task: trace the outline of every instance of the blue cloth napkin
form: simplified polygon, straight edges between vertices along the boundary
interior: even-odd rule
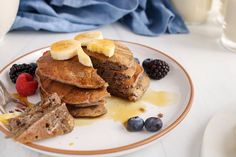
[[[11,29],[12,30],[45,30],[55,32],[75,32],[94,29],[118,21],[130,28],[133,32],[141,35],[154,36],[164,33],[187,33],[188,30],[182,19],[173,7],[169,0],[21,0],[18,13],[15,21]]]

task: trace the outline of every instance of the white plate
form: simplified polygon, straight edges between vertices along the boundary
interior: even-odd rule
[[[235,157],[236,155],[236,108],[229,108],[215,115],[209,122],[206,129],[204,134],[201,155],[203,157]]]
[[[190,109],[193,97],[193,88],[191,80],[189,76],[182,66],[171,57],[157,50],[140,44],[123,41],[121,41],[129,47],[134,54],[141,62],[147,58],[158,58],[166,61],[170,66],[170,72],[165,78],[159,81],[152,81],[148,90],[162,91],[172,93],[176,99],[168,105],[162,106],[157,106],[146,102],[145,105],[146,111],[140,115],[145,119],[151,116],[155,116],[159,113],[161,113],[165,116],[162,118],[164,125],[161,131],[154,133],[150,133],[145,131],[134,133],[128,132],[120,122],[107,118],[102,118],[91,124],[77,127],[69,134],[25,145],[28,148],[50,155],[74,155],[81,156],[85,155],[106,156],[122,155],[145,147],[153,142],[177,126],[184,118]],[[16,92],[13,84],[10,82],[8,74],[10,66],[15,63],[27,63],[34,62],[49,48],[42,48],[26,54],[9,63],[4,69],[0,71],[0,78],[4,83],[9,91],[12,93]],[[35,102],[39,101],[39,95],[29,97],[29,101]],[[0,126],[0,129],[6,134],[8,134],[7,130]]]

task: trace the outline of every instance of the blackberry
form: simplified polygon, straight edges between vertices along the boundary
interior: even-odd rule
[[[144,69],[148,76],[152,79],[159,80],[165,77],[168,73],[170,69],[168,64],[164,61],[157,59],[147,59],[143,61],[143,65],[142,63]]]
[[[37,68],[37,64],[36,63],[32,63],[28,64],[25,63],[21,64],[16,64],[12,65],[12,67],[10,69],[9,75],[12,82],[15,83],[16,83],[17,77],[22,73],[28,73],[33,76],[34,76],[36,68]]]

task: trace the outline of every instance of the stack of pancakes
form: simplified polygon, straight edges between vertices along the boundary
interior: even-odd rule
[[[115,52],[113,56],[109,58],[101,54],[89,51],[86,47],[83,47],[84,52],[89,55],[93,63],[94,68],[96,68],[99,75],[109,84],[108,88],[108,92],[115,96],[125,98],[131,101],[135,101],[139,99],[145,92],[149,85],[149,79],[145,73],[143,68],[136,62],[131,51],[130,51],[128,47],[117,41],[114,41],[115,47]]]
[[[105,98],[109,96],[109,94],[107,91],[107,83],[97,74],[97,70],[91,67],[87,67],[81,64],[78,60],[77,56],[72,58],[68,60],[55,60],[51,57],[49,52],[45,52],[43,56],[38,59],[37,63],[38,67],[36,71],[36,76],[39,82],[40,92],[42,99],[44,99],[53,93],[57,93],[62,100],[62,101],[66,103],[69,111],[73,117],[95,117],[100,116],[106,113],[105,102]]]

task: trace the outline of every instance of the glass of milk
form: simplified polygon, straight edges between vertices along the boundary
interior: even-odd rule
[[[212,0],[171,0],[173,4],[176,9],[180,14],[183,18],[187,24],[200,24],[204,23],[207,20],[209,9],[210,11]]]
[[[18,10],[19,4],[19,0],[0,0],[0,41],[4,38],[5,34],[9,31],[14,21]]]
[[[228,49],[233,51],[236,52],[236,0],[227,0],[225,14],[223,28],[223,32],[221,38],[221,42],[225,48],[226,47]]]

